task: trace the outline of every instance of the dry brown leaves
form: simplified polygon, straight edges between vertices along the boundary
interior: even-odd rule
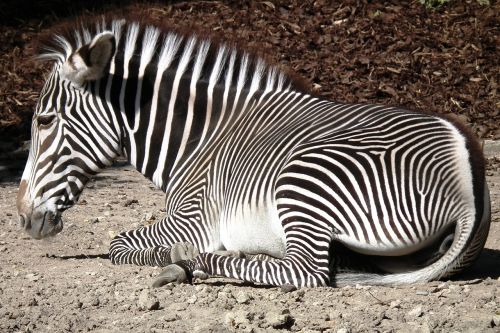
[[[403,106],[407,108],[455,114],[470,124],[478,135],[484,138],[500,138],[500,101],[498,91],[500,75],[498,46],[500,42],[499,4],[495,2],[490,6],[482,6],[473,1],[457,1],[438,11],[429,11],[415,1],[376,2],[348,0],[335,2],[325,1],[293,1],[188,1],[171,4],[144,4],[125,7],[125,11],[142,9],[154,19],[185,26],[194,26],[268,54],[271,59],[292,69],[309,81],[315,93],[340,102],[365,102]],[[0,130],[24,137],[28,136],[30,117],[43,81],[45,67],[31,63],[26,46],[41,30],[62,19],[49,14],[38,13],[19,21],[18,25],[0,26]]]

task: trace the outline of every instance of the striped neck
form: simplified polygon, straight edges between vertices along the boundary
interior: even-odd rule
[[[80,85],[89,84],[103,105],[98,108],[104,115],[110,112],[116,132],[121,136],[121,148],[132,164],[159,187],[165,190],[168,179],[208,144],[209,140],[215,140],[234,119],[245,113],[252,98],[259,94],[289,90],[307,91],[301,81],[290,77],[277,67],[268,64],[260,57],[225,44],[216,43],[207,38],[197,35],[172,32],[172,28],[160,28],[119,19],[109,21],[103,17],[94,21],[76,25],[74,29],[63,26],[50,42],[42,42],[43,51],[38,58],[56,61],[64,70],[66,78]],[[88,54],[98,41],[104,46],[113,38],[112,58],[106,68],[95,67]],[[87,70],[99,68],[99,73]],[[103,55],[92,53],[95,58]]]
[[[226,128],[231,123],[248,109],[252,98],[263,93],[289,89],[292,83],[278,68],[268,65],[260,58],[251,56],[247,53],[224,45],[214,45],[208,40],[191,36],[187,37],[172,33],[164,34],[163,39],[158,29],[149,27],[143,30],[136,24],[131,24],[122,38],[117,34],[117,50],[110,66],[110,75],[105,79],[110,88],[106,98],[120,118],[123,149],[131,164],[158,186],[165,190],[169,179],[179,170],[188,164],[190,159]]]

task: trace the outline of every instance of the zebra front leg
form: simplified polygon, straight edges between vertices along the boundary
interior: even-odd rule
[[[156,224],[151,226],[139,228],[135,230],[124,232],[114,238],[111,243],[109,252],[110,258],[113,264],[129,264],[155,266],[164,267],[170,264],[183,260],[188,260],[196,257],[199,253],[197,247],[190,242],[183,239],[169,239],[165,235],[157,233],[159,225]]]
[[[140,249],[120,248],[120,245],[112,243],[110,250],[110,258],[113,264],[128,264],[165,267],[170,264],[196,257],[199,253],[198,249],[193,244],[186,242],[181,242],[170,245],[157,245],[150,248]],[[113,241],[121,242],[120,240],[114,239]]]

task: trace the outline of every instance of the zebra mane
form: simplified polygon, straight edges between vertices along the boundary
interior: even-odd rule
[[[74,51],[91,42],[94,36],[105,31],[113,32],[117,43],[123,51],[124,58],[140,57],[142,71],[151,61],[155,61],[160,69],[166,69],[175,59],[179,59],[179,65],[188,66],[190,63],[192,72],[201,77],[201,72],[205,64],[209,62],[219,70],[218,77],[222,77],[229,68],[236,67],[240,73],[237,84],[241,86],[247,83],[251,89],[259,88],[280,90],[291,89],[310,93],[307,83],[296,75],[274,64],[255,52],[251,52],[238,47],[234,43],[219,42],[217,38],[201,33],[193,32],[192,28],[187,32],[175,27],[164,27],[138,21],[119,18],[107,18],[103,16],[97,20],[81,20],[76,24],[65,23],[42,36],[35,46],[36,58],[40,60],[54,61],[60,64],[64,63]]]

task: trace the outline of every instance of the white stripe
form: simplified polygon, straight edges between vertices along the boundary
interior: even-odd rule
[[[194,115],[194,106],[196,98],[196,86],[200,77],[203,66],[210,46],[210,42],[206,41],[202,41],[199,46],[192,73],[190,87],[190,95],[188,103],[188,107],[186,119],[182,137],[177,153],[176,157],[171,169],[170,174],[171,176],[174,171],[181,158],[183,157],[190,134],[193,119]]]
[[[157,166],[152,178],[155,184],[161,184],[160,187],[163,187],[163,173],[166,163],[165,163],[167,155],[172,125],[175,104],[177,96],[180,80],[190,61],[193,50],[196,43],[196,37],[191,37],[186,43],[184,50],[178,65],[175,77],[173,82],[171,96],[168,108],[166,125]]]
[[[180,45],[182,41],[182,37],[169,33],[165,38],[162,49],[160,53],[154,86],[151,104],[150,117],[146,134],[145,143],[144,159],[141,172],[145,174],[148,165],[151,148],[151,141],[153,134],[154,127],[156,123],[157,112],[159,100],[160,89],[163,76],[167,68],[169,68],[178,51]],[[161,188],[162,183],[157,183],[154,178],[153,181],[156,186]]]

